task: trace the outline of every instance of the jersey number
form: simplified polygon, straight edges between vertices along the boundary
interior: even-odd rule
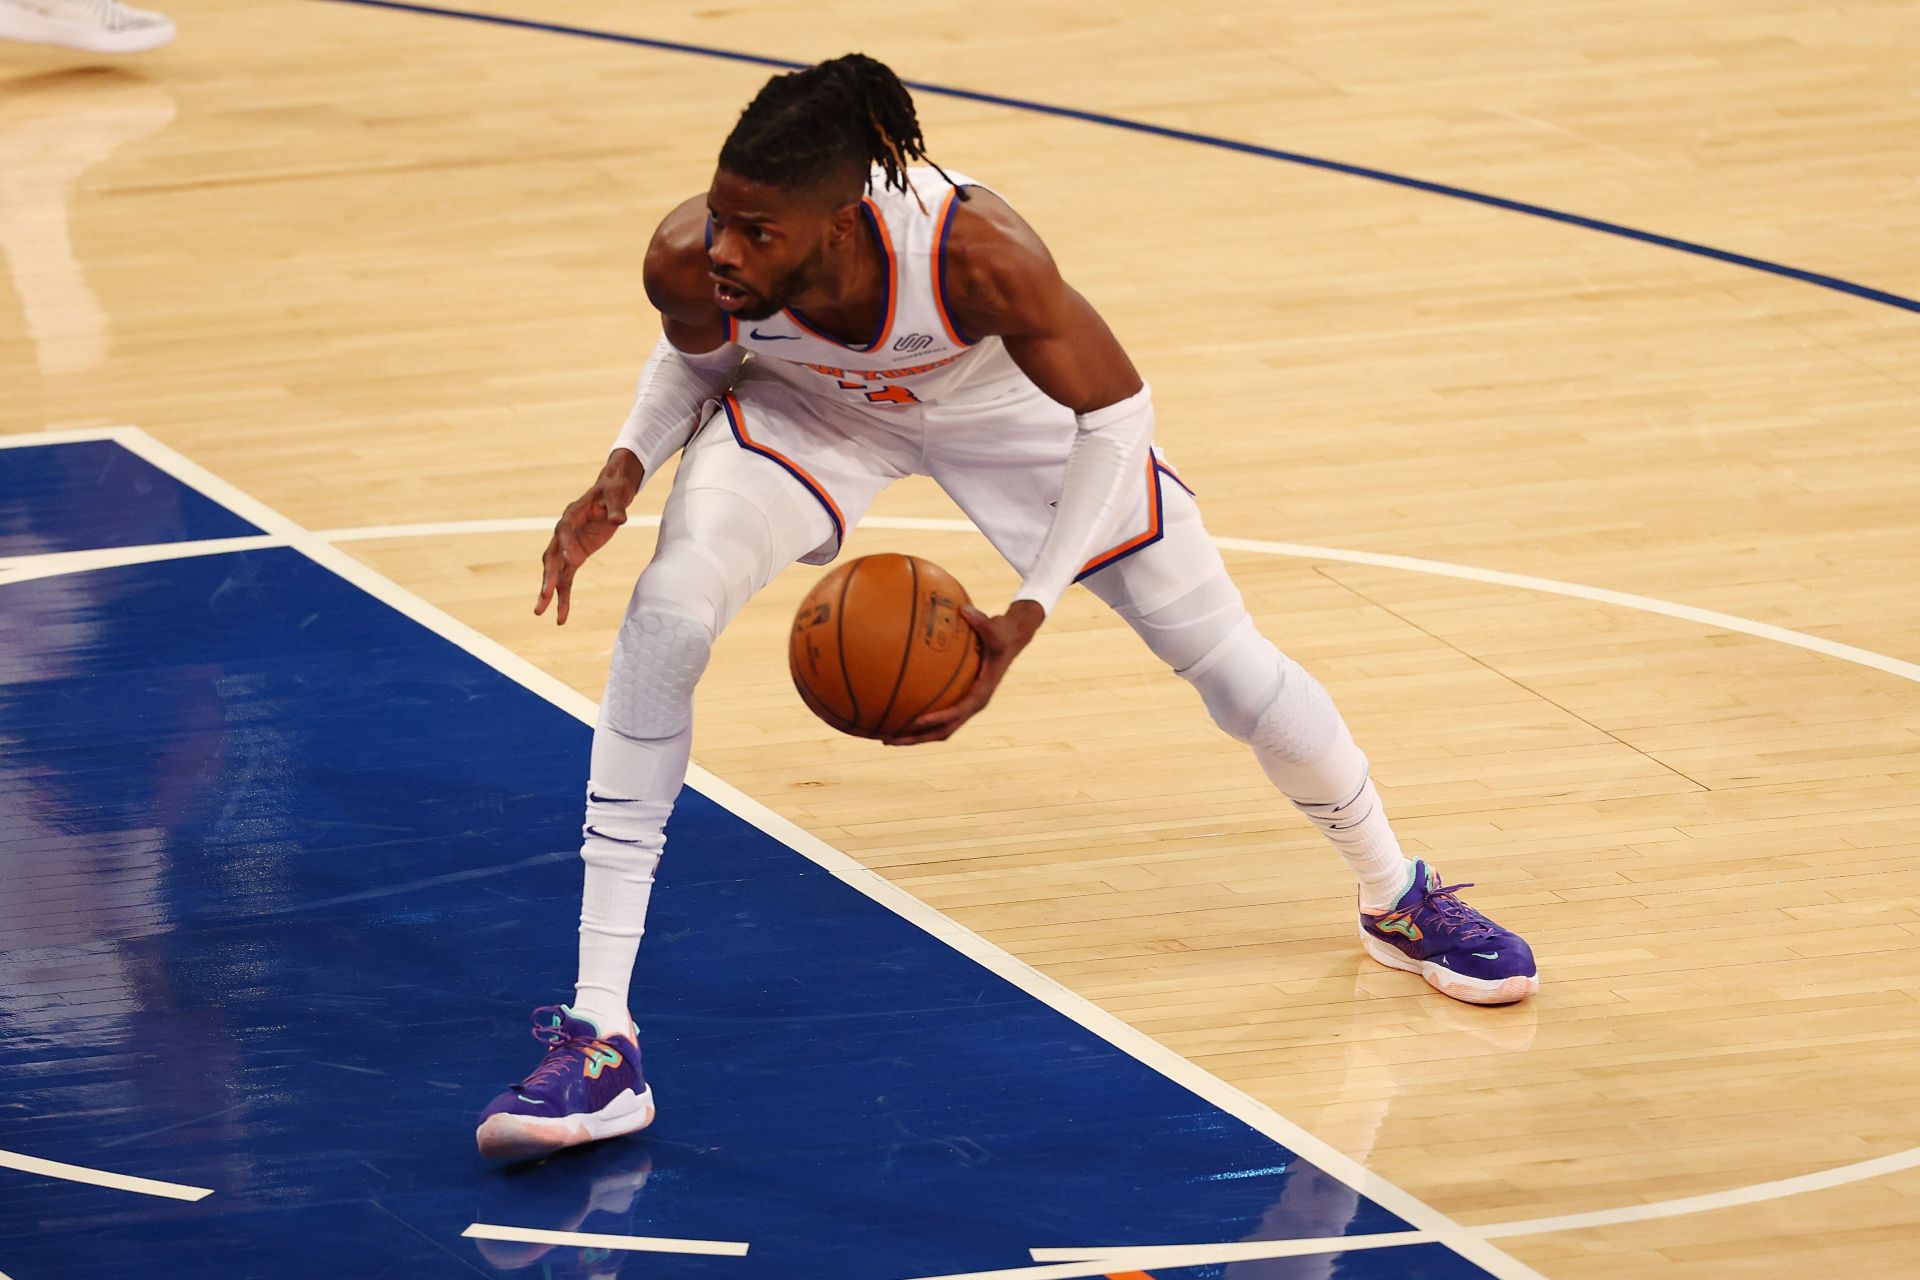
[[[910,389],[897,385],[889,385],[879,390],[870,390],[865,393],[868,402],[901,405],[919,403],[918,398]]]

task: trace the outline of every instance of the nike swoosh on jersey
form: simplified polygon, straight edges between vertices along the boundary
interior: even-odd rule
[[[770,340],[800,340],[797,335],[768,335],[759,333],[757,329],[753,329],[749,331],[752,339],[765,341]]]

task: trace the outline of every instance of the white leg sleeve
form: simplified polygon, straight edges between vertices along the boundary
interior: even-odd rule
[[[1141,583],[1165,584],[1171,559],[1187,553],[1205,574],[1186,579],[1199,584],[1168,601],[1135,608],[1129,590],[1126,560],[1088,582],[1163,660],[1196,688],[1218,727],[1251,746],[1263,770],[1282,793],[1326,834],[1361,883],[1363,906],[1389,906],[1408,884],[1409,866],[1388,823],[1364,756],[1324,687],[1259,633],[1217,555],[1183,551],[1171,531],[1167,542],[1142,555],[1163,554],[1162,563],[1132,575]],[[1181,535],[1191,542],[1196,523]]]
[[[664,514],[656,556],[639,578],[617,641],[594,739],[582,847],[585,875],[580,928],[580,965],[574,1007],[605,1029],[625,1026],[630,979],[664,845],[663,830],[691,761],[693,693],[719,634],[751,596],[785,566],[832,537],[832,525],[816,502],[773,464],[726,444],[689,454]]]

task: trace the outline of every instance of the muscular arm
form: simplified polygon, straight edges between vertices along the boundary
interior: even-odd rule
[[[986,661],[968,694],[951,708],[922,717],[891,742],[902,745],[944,739],[986,704],[1014,658],[1021,652],[1108,531],[1120,505],[1135,493],[1152,447],[1153,417],[1148,390],[1109,327],[1083,296],[1066,284],[1040,238],[1003,200],[977,188],[956,213],[948,242],[949,302],[961,327],[974,334],[999,336],[1016,364],[1045,394],[1075,412],[1077,425],[1053,519],[1040,549],[1006,613],[993,619],[968,614],[980,637]]]
[[[1143,383],[1128,356],[1097,311],[1064,280],[1040,236],[1002,199],[980,188],[972,188],[956,213],[948,241],[949,302],[962,329],[971,334],[1000,336],[1014,361],[1047,396],[1083,415],[1109,406],[1140,392]]]
[[[1048,612],[1096,549],[1122,503],[1133,497],[1151,448],[1153,422],[1149,394],[1125,352],[1095,309],[1063,280],[1050,254],[1030,227],[996,196],[976,190],[955,220],[948,269],[962,326],[974,332],[999,335],[1015,362],[1043,392],[1076,412],[1077,426],[1053,523],[1015,601],[1032,601]]]

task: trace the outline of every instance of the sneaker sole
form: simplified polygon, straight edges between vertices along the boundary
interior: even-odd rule
[[[1434,989],[1456,1000],[1478,1005],[1501,1005],[1519,1002],[1537,993],[1539,986],[1538,977],[1517,975],[1497,980],[1476,979],[1456,973],[1434,962],[1413,960],[1392,947],[1375,939],[1361,927],[1360,934],[1364,949],[1379,963],[1395,969],[1418,974]]]
[[[171,20],[116,32],[84,24],[64,22],[0,8],[0,37],[31,43],[50,45],[96,53],[129,53],[142,52],[163,46],[175,39],[176,29]]]
[[[651,1086],[638,1095],[626,1089],[598,1113],[551,1118],[502,1113],[487,1118],[479,1127],[475,1136],[479,1153],[488,1160],[511,1162],[547,1155],[574,1146],[640,1131],[652,1123],[657,1113]]]

